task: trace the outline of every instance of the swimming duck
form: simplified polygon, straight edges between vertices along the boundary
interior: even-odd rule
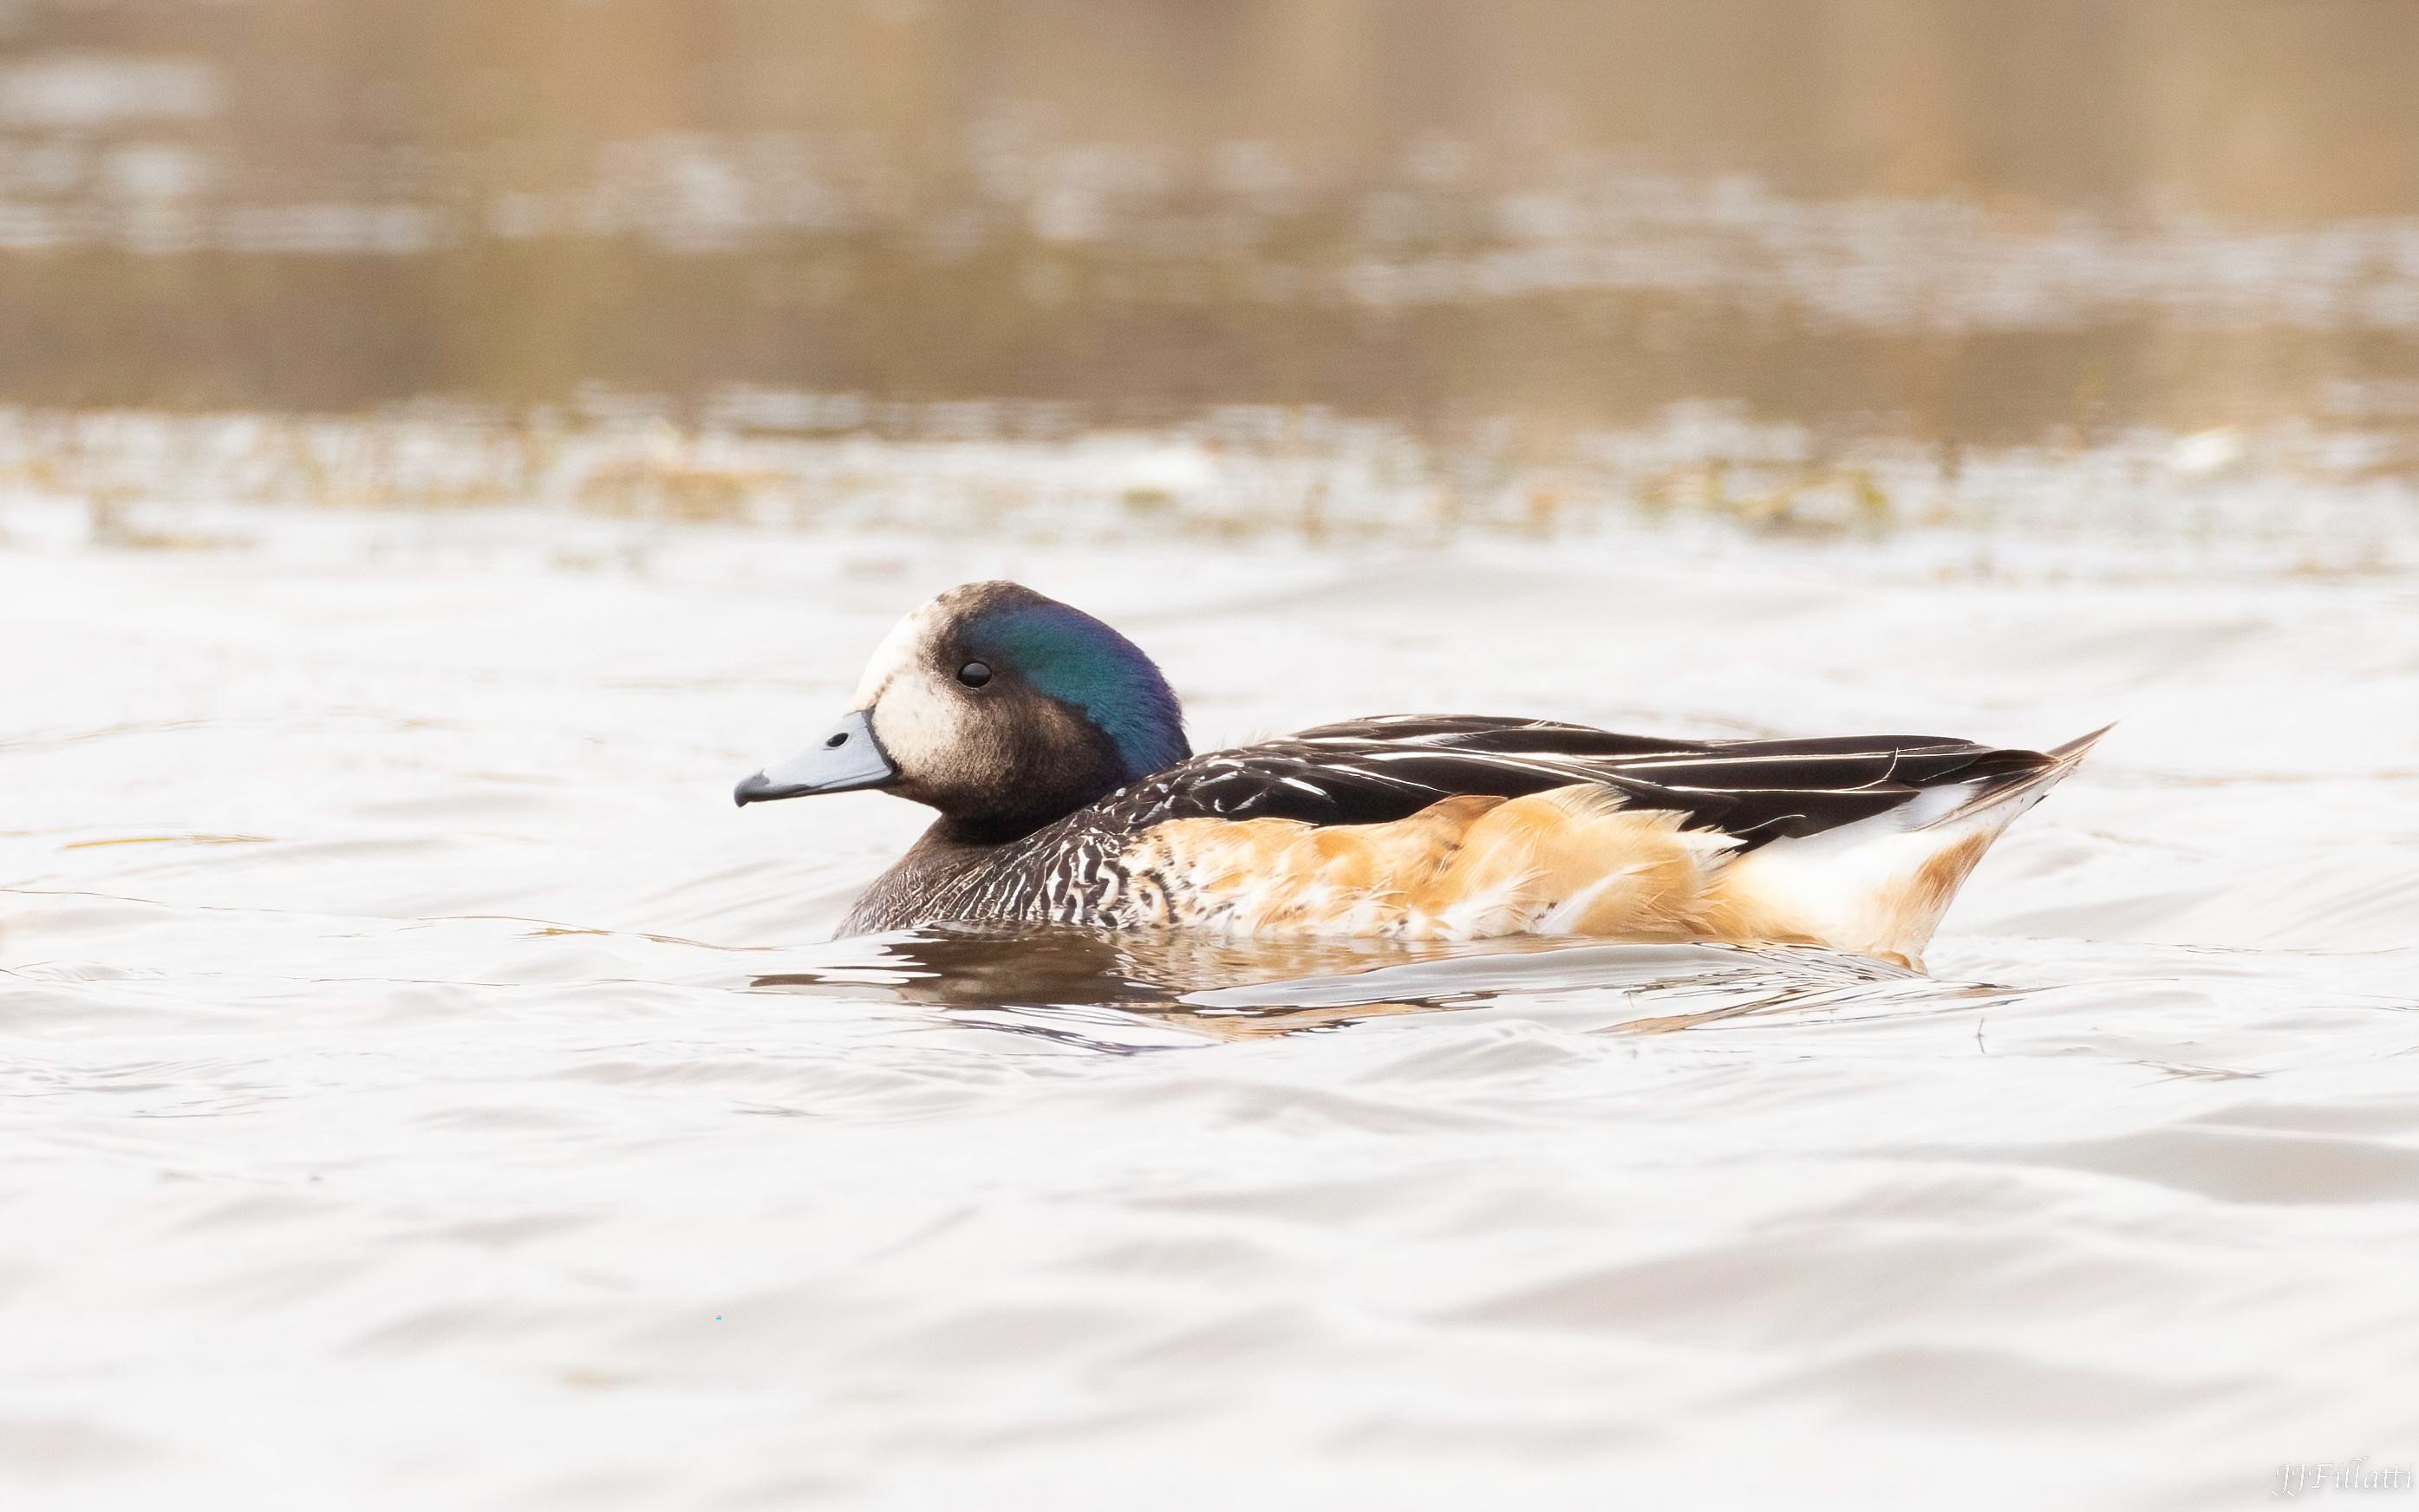
[[[906,616],[877,647],[846,715],[804,752],[739,782],[737,804],[877,788],[928,806],[941,817],[856,903],[840,930],[855,934],[941,922],[1058,923],[1121,929],[1200,929],[1252,935],[1468,939],[1529,933],[1815,946],[1915,965],[1950,901],[1992,841],[2078,764],[2099,733],[2041,753],[1928,735],[1703,741],[1635,736],[1546,720],[1472,716],[1382,716],[1321,726],[1261,744],[1194,755],[1177,697],[1150,657],[1102,621],[1012,582],[987,580],[952,589]]]

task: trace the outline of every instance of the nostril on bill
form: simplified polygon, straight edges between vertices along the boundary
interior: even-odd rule
[[[824,744],[826,748],[836,748],[845,744],[849,737],[847,732],[840,732],[829,736]]]

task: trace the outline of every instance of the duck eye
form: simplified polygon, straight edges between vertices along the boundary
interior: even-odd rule
[[[970,661],[960,669],[957,675],[962,684],[970,687],[980,687],[992,681],[993,671],[988,665],[979,661]]]

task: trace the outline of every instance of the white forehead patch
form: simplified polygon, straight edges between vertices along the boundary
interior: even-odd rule
[[[871,711],[874,736],[901,771],[915,777],[932,777],[947,768],[957,747],[961,711],[941,685],[930,653],[934,633],[948,622],[949,611],[945,594],[905,616],[875,648],[850,707]]]
[[[881,696],[885,687],[901,671],[921,664],[922,655],[936,624],[942,617],[942,599],[936,598],[905,616],[892,628],[873,652],[850,704],[852,710],[871,708]]]

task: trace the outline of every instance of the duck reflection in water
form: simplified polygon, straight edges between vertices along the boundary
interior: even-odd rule
[[[935,925],[913,932],[851,939],[828,948],[838,958],[801,971],[757,976],[750,984],[757,989],[879,1000],[947,1010],[1045,1009],[1112,1010],[1221,1039],[1262,1038],[1308,1031],[1385,1014],[1425,1011],[1456,1005],[1449,1001],[1366,1001],[1340,1004],[1258,1003],[1233,1005],[1195,1002],[1203,995],[1364,974],[1377,968],[1474,953],[1467,948],[1366,940],[1267,942],[1178,934],[1151,935],[1072,926]]]
[[[1536,937],[1456,944],[1366,940],[1243,941],[1178,933],[1148,934],[1071,926],[940,926],[833,943],[804,969],[753,978],[755,989],[933,1008],[961,1020],[972,1014],[995,1026],[1093,1042],[1074,1023],[1146,1025],[1220,1041],[1264,1038],[1333,1028],[1373,1017],[1471,1008],[1492,1002],[1594,1002],[1609,1011],[1605,1029],[1656,1034],[1793,1008],[1901,1012],[1968,1006],[2001,990],[1949,984],[1872,960],[1813,950],[1749,950],[1722,946],[1620,944]],[[1645,1007],[1682,1010],[1641,1016]]]

